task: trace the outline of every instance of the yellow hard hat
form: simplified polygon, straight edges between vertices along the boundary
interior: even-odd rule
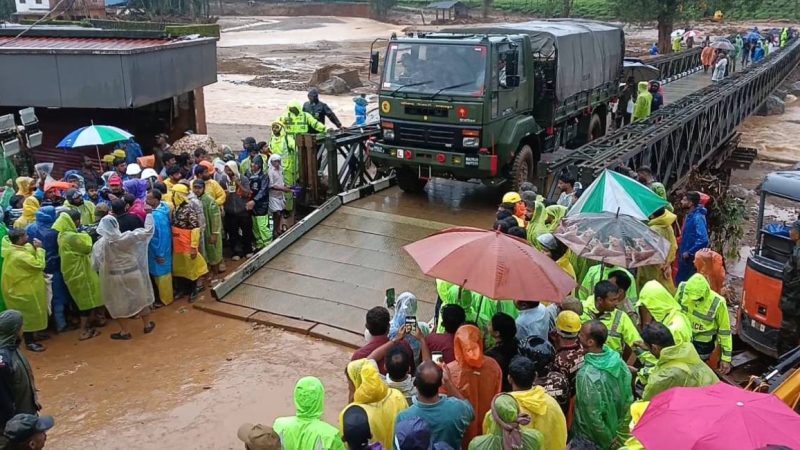
[[[571,335],[575,335],[580,331],[581,327],[581,321],[579,316],[575,312],[571,311],[562,311],[557,315],[556,325],[557,329],[563,333]]]
[[[504,195],[502,199],[502,203],[516,204],[522,201],[520,194],[516,192],[509,192]]]
[[[111,153],[117,158],[124,158],[126,157],[126,153],[124,150],[120,149],[116,149]]]
[[[103,156],[102,160],[107,163],[113,163],[113,162],[115,158],[113,154],[108,154]]]

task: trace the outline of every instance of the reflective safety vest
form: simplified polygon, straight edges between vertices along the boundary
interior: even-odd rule
[[[325,131],[325,126],[314,118],[311,114],[301,111],[299,114],[295,115],[290,112],[287,112],[280,118],[280,122],[283,123],[285,132],[292,139],[295,135],[307,133],[310,128],[314,129],[321,133]]]
[[[721,348],[721,361],[730,363],[732,356],[732,340],[730,320],[725,299],[711,290],[709,296],[698,301],[684,298],[686,283],[682,282],[679,286],[676,298],[690,322],[692,328],[693,342],[703,344],[712,344],[716,339]]]
[[[594,297],[590,296],[584,303],[584,314],[580,317],[583,323],[593,320],[598,320],[604,324],[608,330],[608,337],[605,345],[611,349],[621,354],[626,343],[631,348],[643,364],[654,364],[657,360],[652,354],[641,349],[633,345],[636,341],[643,341],[635,325],[628,315],[619,309],[601,314],[596,311],[594,305]]]

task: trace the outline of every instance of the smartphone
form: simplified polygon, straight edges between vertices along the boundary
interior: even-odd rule
[[[385,294],[386,307],[389,308],[394,308],[395,304],[395,290],[394,288],[393,288],[386,289]]]
[[[415,316],[406,316],[405,320],[406,332],[407,333],[412,334],[416,332],[417,328],[417,320]]]
[[[439,365],[443,365],[444,364],[443,357],[443,353],[441,352],[432,352],[431,354],[432,360],[435,364]]]

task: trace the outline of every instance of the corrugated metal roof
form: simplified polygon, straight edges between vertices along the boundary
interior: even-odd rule
[[[162,46],[176,41],[172,39],[133,39],[111,38],[74,38],[52,37],[32,37],[24,36],[17,39],[10,37],[0,37],[0,52],[4,49],[16,49],[67,51],[95,51],[114,52],[119,51],[124,52]]]

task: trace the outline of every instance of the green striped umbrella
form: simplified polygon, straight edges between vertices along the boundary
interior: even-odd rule
[[[648,220],[652,213],[669,204],[646,186],[629,177],[606,169],[584,192],[566,216],[572,216],[583,213],[595,213],[608,212],[631,216],[640,220]]]

